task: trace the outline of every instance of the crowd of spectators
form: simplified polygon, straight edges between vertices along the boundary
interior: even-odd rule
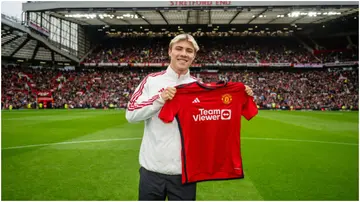
[[[18,67],[6,67],[2,66],[2,84],[1,98],[2,108],[7,108],[11,105],[15,108],[20,108],[25,107],[28,103],[33,104],[37,102],[38,92],[50,92],[54,102],[51,108],[64,108],[65,103],[71,108],[101,108],[114,106],[115,107],[125,108],[125,107],[136,87],[149,72],[135,71],[94,69],[78,71],[66,71],[43,69],[33,69],[29,68],[25,69]],[[197,77],[201,82],[216,82],[220,80],[231,81],[240,81],[250,86],[253,90],[256,103],[261,108],[287,108],[302,109],[341,108],[345,106],[348,109],[358,109],[358,70],[356,69],[345,71],[338,69],[334,71],[323,70],[311,71],[268,71],[264,70],[252,71],[246,70],[220,71],[217,73],[209,73],[193,72],[193,76]]]
[[[358,75],[357,71],[337,71],[333,72],[323,71],[290,72],[278,71],[280,72],[273,71],[275,72],[245,72],[220,74],[219,77],[227,80],[236,81],[240,81],[252,87],[255,95],[254,97],[257,104],[262,107],[267,108],[273,108],[273,104],[278,108],[289,108],[292,106],[297,109],[306,109],[337,108],[341,109],[344,105],[348,109],[358,108]]]
[[[346,51],[332,52],[319,54],[315,54],[311,49],[307,48],[294,37],[199,37],[197,39],[200,49],[194,62],[199,64],[210,63],[289,63],[298,64],[311,63],[315,64],[329,62],[349,61],[350,60],[354,61],[358,60],[357,47],[349,46],[343,43],[344,50],[349,49]],[[165,37],[157,37],[152,38],[144,37],[136,38],[109,38],[96,48],[82,63],[164,63],[168,62],[168,42],[172,39]]]

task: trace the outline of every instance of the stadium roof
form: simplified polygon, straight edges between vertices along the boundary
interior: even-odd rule
[[[50,62],[54,61],[60,63],[70,63],[77,59],[70,55],[66,56],[63,53],[52,46],[46,45],[45,44],[43,39],[27,30],[22,26],[12,23],[7,19],[5,15],[2,15],[1,38],[1,56],[4,57],[12,58],[24,61],[25,60],[32,60],[44,62]]]
[[[133,2],[32,2],[23,4],[23,11],[46,11],[55,16],[75,22],[82,25],[174,25],[197,24],[295,24],[322,23],[358,12],[358,7],[359,3],[356,1],[338,1],[328,2],[324,1],[310,2],[264,2],[256,1],[252,2],[224,1],[204,1],[204,3],[197,1],[175,1],[153,2]]]

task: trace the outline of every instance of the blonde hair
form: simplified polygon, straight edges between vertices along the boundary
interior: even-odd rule
[[[175,37],[170,41],[169,48],[172,49],[172,46],[173,44],[183,40],[186,40],[191,43],[194,47],[196,52],[200,51],[199,50],[199,47],[193,36],[192,36],[188,34],[180,34]]]

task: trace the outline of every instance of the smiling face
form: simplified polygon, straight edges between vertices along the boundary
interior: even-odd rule
[[[186,40],[181,40],[171,45],[173,46],[169,48],[169,52],[168,52],[171,59],[170,65],[173,70],[179,74],[186,74],[190,66],[194,60],[196,54],[195,49],[191,42],[190,42]]]

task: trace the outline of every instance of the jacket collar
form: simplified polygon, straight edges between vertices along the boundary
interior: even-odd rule
[[[173,70],[170,66],[170,64],[166,70],[166,74],[170,76],[172,79],[177,80],[183,80],[189,78],[190,78],[190,70],[188,70],[188,72],[184,75],[180,75]]]

